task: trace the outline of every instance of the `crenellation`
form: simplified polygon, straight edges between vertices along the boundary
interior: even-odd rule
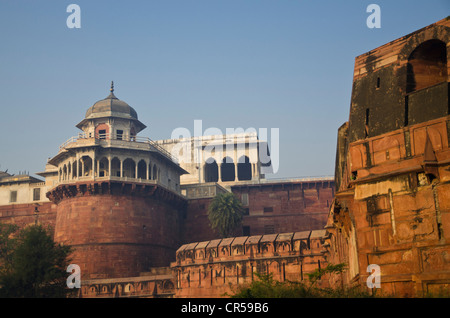
[[[182,247],[177,251],[177,262],[172,263],[171,267],[177,274],[175,297],[218,297],[227,292],[231,292],[234,286],[246,284],[256,279],[255,273],[273,273],[276,280],[284,281],[288,280],[299,281],[307,278],[306,274],[312,272],[321,266],[326,266],[327,262],[319,250],[324,237],[325,230],[290,233],[284,233],[269,235],[261,235],[246,237],[236,237],[204,242],[192,243],[196,251],[199,244],[202,250],[209,247],[223,247],[220,254],[211,253],[205,259],[204,254],[193,253],[194,259],[189,259],[185,257],[188,246]],[[307,246],[315,246],[319,246],[310,250]]]

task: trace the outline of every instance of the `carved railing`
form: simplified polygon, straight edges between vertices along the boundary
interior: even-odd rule
[[[71,145],[80,141],[90,139],[101,142],[103,140],[108,141],[113,140],[134,143],[146,144],[150,146],[152,150],[156,151],[160,153],[167,158],[174,162],[178,164],[178,159],[165,149],[159,145],[154,141],[147,137],[134,136],[130,136],[119,134],[96,134],[95,137],[91,137],[84,133],[77,135],[70,138],[59,147],[59,152],[67,148]]]

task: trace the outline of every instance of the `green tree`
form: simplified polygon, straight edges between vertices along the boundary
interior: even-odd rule
[[[41,225],[32,225],[20,231],[16,241],[14,250],[10,256],[11,262],[10,266],[0,275],[0,297],[21,297],[30,298],[65,297],[75,290],[67,288],[66,283],[68,275],[66,269],[69,264],[68,256],[72,251],[71,247],[57,244],[53,241],[50,228],[45,228]]]
[[[18,226],[14,224],[4,224],[0,223],[0,276],[6,273],[12,269],[12,262],[13,254],[17,241],[15,235],[18,230]]]
[[[232,193],[226,192],[228,193],[222,193],[215,196],[210,205],[209,208],[208,216],[212,229],[216,230],[223,237],[227,237],[232,236],[235,229],[242,224],[243,215],[244,211],[241,203],[236,196]]]
[[[239,286],[235,292],[231,295],[227,294],[223,295],[233,298],[368,298],[377,297],[371,294],[366,290],[358,287],[340,288],[321,288],[316,285],[318,281],[328,274],[341,274],[346,265],[342,263],[337,265],[329,264],[324,268],[316,270],[308,275],[308,281],[287,281],[281,282],[274,279],[272,273],[269,274],[255,273],[256,278],[251,284]]]

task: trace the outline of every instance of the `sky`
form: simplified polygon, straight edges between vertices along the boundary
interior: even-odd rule
[[[203,130],[214,127],[221,130],[242,128],[268,131],[268,143],[276,142],[270,132],[272,128],[279,130],[279,170],[266,178],[293,178],[334,175],[337,129],[348,120],[355,57],[440,20],[450,15],[450,0],[417,0],[332,0],[328,1],[298,0],[150,0],[143,1],[105,0],[0,0],[0,170],[15,174],[26,171],[32,175],[45,170],[47,159],[57,154],[60,145],[80,132],[75,126],[83,119],[88,108],[108,95],[111,81],[115,83],[115,95],[138,111],[139,120],[148,127],[138,135],[156,140],[169,139],[176,128],[186,128],[194,134],[194,120],[201,120]],[[67,19],[72,13],[66,10],[71,3],[80,7],[81,28],[68,28]],[[370,3],[380,6],[380,28],[368,28],[366,21],[373,12],[366,12]]]

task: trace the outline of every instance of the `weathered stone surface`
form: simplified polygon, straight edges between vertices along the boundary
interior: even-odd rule
[[[449,181],[450,163],[449,132],[449,71],[448,54],[444,53],[450,42],[450,20],[444,19],[432,25],[375,49],[356,58],[352,99],[349,120],[338,132],[337,166],[336,170],[337,192],[328,217],[327,225],[329,248],[328,261],[333,263],[348,262],[349,269],[344,276],[337,278],[347,285],[358,284],[365,286],[369,274],[366,269],[369,264],[380,265],[382,293],[400,296],[419,296],[423,293],[447,287],[450,276],[449,252],[450,244],[450,185]]]
[[[293,233],[284,233],[260,236],[225,238],[220,243],[216,240],[208,242],[193,243],[179,249],[176,254],[176,261],[170,265],[176,279],[175,297],[222,297],[225,293],[232,294],[237,287],[250,283],[256,278],[255,273],[272,273],[275,280],[284,281],[301,281],[309,278],[305,275],[327,264],[322,252],[326,233],[324,230]],[[210,246],[217,246],[230,249],[233,252],[223,252],[218,254],[211,254],[207,259],[201,254],[196,253],[193,259],[188,246]],[[322,286],[328,286],[325,280]]]

